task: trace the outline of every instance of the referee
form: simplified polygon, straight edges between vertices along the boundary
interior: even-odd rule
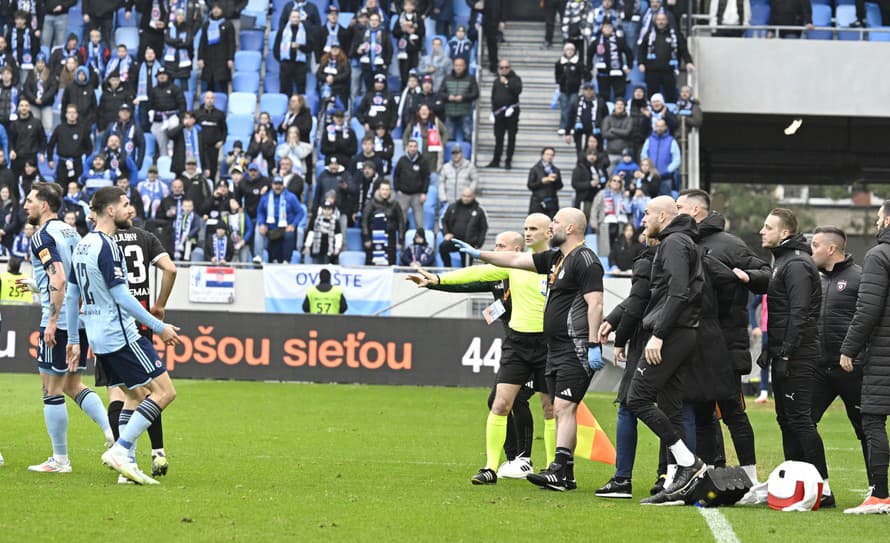
[[[547,298],[544,310],[543,334],[547,342],[547,382],[551,396],[555,397],[554,404],[556,419],[556,445],[555,460],[548,468],[537,474],[528,474],[527,479],[533,484],[561,491],[575,489],[573,452],[577,441],[576,411],[588,388],[594,372],[603,366],[601,347],[596,336],[602,320],[603,292],[603,269],[595,253],[584,245],[584,233],[587,223],[583,212],[574,208],[562,208],[554,217],[549,227],[551,235],[550,245],[557,249],[533,254],[480,251],[464,242],[455,240],[461,251],[495,265],[529,270],[547,275]]]

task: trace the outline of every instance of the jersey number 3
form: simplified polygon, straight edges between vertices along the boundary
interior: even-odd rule
[[[141,284],[145,282],[147,278],[147,273],[144,254],[141,246],[137,245],[126,245],[123,250],[125,256],[127,260],[128,276],[128,282],[131,284]]]

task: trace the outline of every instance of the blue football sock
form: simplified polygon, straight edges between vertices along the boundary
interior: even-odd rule
[[[68,415],[64,395],[44,396],[44,412],[45,422],[52,444],[53,452],[54,456],[60,455],[67,456],[67,443]]]
[[[105,408],[100,397],[94,391],[89,388],[84,388],[77,396],[75,400],[79,407],[105,432],[110,431],[110,426],[106,414]]]
[[[118,443],[124,446],[134,443],[141,434],[145,432],[155,419],[159,417],[161,413],[161,408],[149,398],[145,398],[130,418],[125,428],[121,428]]]
[[[127,425],[128,425],[134,411],[126,409],[122,409],[119,416],[119,437],[116,443],[128,450],[131,460],[135,461],[136,449],[136,444],[135,440],[131,442],[124,442],[121,434]]]

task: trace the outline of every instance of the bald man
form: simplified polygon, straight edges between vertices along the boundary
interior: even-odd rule
[[[543,334],[547,344],[547,378],[550,394],[555,397],[554,406],[556,417],[556,447],[555,458],[548,468],[537,474],[530,474],[525,478],[535,485],[562,491],[575,489],[573,452],[575,448],[577,425],[575,416],[579,402],[583,399],[595,371],[603,366],[601,347],[597,335],[602,319],[603,293],[603,269],[596,254],[584,244],[585,216],[579,209],[564,208],[557,212],[549,226],[551,236],[550,245],[557,249],[533,254],[480,251],[463,242],[459,242],[460,250],[495,265],[528,270],[547,275],[547,296],[544,312]]]
[[[523,478],[532,472],[531,449],[533,432],[530,418],[523,424],[522,418],[525,413],[520,409],[513,421],[518,422],[522,448],[514,458],[499,467],[500,453],[506,437],[509,424],[508,417],[524,384],[532,381],[536,391],[540,392],[545,423],[544,429],[546,456],[548,463],[555,453],[555,427],[552,401],[549,397],[546,379],[546,344],[543,337],[546,276],[537,272],[486,265],[460,269],[438,276],[424,273],[422,281],[413,276],[408,278],[420,285],[447,289],[451,286],[490,281],[504,282],[510,294],[503,297],[512,305],[506,332],[494,395],[486,425],[486,464],[470,480],[477,485],[496,484],[498,477]],[[533,254],[548,252],[550,239],[549,230],[550,219],[544,214],[532,214],[525,219],[525,243]],[[522,254],[522,237],[513,231],[497,236],[495,253]],[[519,251],[515,250],[518,237]]]
[[[651,297],[643,319],[643,329],[651,334],[645,346],[643,356],[636,364],[637,368],[628,393],[628,409],[648,426],[663,442],[674,461],[669,461],[664,491],[643,500],[643,504],[683,503],[684,498],[692,491],[706,469],[706,465],[687,447],[680,437],[683,433],[683,417],[681,411],[683,396],[681,373],[684,366],[695,354],[704,280],[701,250],[696,246],[697,226],[691,215],[679,213],[675,202],[668,195],[652,199],[647,206],[643,220],[646,236],[659,239],[660,243],[652,264],[651,277]]]

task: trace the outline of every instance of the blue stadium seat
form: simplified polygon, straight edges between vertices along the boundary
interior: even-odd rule
[[[430,185],[427,195],[427,198],[423,205],[424,213],[424,225],[425,231],[430,233],[434,231],[434,229],[436,218],[436,208],[438,204],[438,186]]]
[[[813,24],[818,27],[824,27],[831,26],[831,19],[832,15],[830,6],[824,5],[812,5],[812,16]],[[806,32],[806,39],[833,40],[833,32],[826,30],[812,30]]]
[[[313,119],[312,128],[310,134],[310,141],[314,142],[315,140],[316,142],[316,137],[318,125],[318,117],[314,115]]]
[[[230,114],[227,117],[227,122],[228,134],[242,140],[246,151],[246,149],[249,143],[249,139],[253,133],[254,125],[254,115]]]
[[[130,53],[135,56],[138,51],[139,41],[139,33],[138,28],[132,27],[120,27],[115,32],[115,43],[125,45]]]
[[[767,25],[770,17],[771,9],[769,3],[751,3],[751,12],[750,25],[757,26]],[[766,37],[766,31],[760,30],[748,30],[745,34],[746,37]]]
[[[278,74],[280,71],[280,66],[277,60],[275,59],[273,54],[270,53],[266,55],[265,62],[266,70],[266,74]]]
[[[344,239],[345,241],[345,249],[348,250],[352,249],[361,248],[363,244],[362,245],[361,229],[357,227],[348,228]]]
[[[363,266],[365,263],[365,255],[364,251],[342,251],[339,257],[339,264],[342,266]]]
[[[453,6],[455,18],[461,17],[464,18],[469,19],[471,15],[471,8],[466,2],[456,1],[453,2]]]
[[[826,5],[830,6],[831,4],[831,0],[812,0],[811,4],[814,5],[820,4],[821,5]]]
[[[259,91],[259,72],[235,72],[232,79],[232,90],[236,93],[252,93],[255,101]]]
[[[363,125],[359,122],[357,118],[353,117],[350,120],[349,126],[352,128],[356,136],[356,140],[360,142],[362,138],[363,138],[365,134],[365,130]]]
[[[391,136],[394,140],[397,139],[401,139],[403,135],[403,130],[401,126],[396,126],[391,132]]]
[[[253,51],[261,53],[263,52],[265,43],[265,37],[263,31],[259,30],[242,30],[239,35],[239,49],[242,51]]]
[[[137,11],[133,10],[129,20],[126,19],[125,14],[125,8],[121,8],[117,10],[116,17],[116,24],[117,28],[132,27],[138,27],[139,21],[139,15]],[[81,19],[82,21],[82,14]]]
[[[324,22],[324,15],[328,8],[329,3],[328,0],[308,0],[317,7],[322,20]]]
[[[403,140],[401,139],[394,139],[393,143],[394,145],[394,149],[392,162],[393,167],[397,162],[404,154]]]
[[[229,97],[228,108],[228,112],[232,114],[248,115],[252,117],[256,114],[257,97],[255,93],[243,92],[233,92]]]
[[[271,93],[280,93],[280,82],[278,73],[269,73],[267,72],[263,80],[263,88],[264,92]]]
[[[318,114],[318,111],[320,100],[316,93],[303,95],[307,105],[314,116]]]
[[[882,17],[880,7],[878,4],[872,3],[866,3],[866,20],[868,28],[879,27],[882,25]]]
[[[363,96],[358,96],[353,99],[352,111],[354,115],[358,108],[362,100]]]
[[[227,109],[229,98],[225,93],[214,93],[214,98],[215,96],[214,103],[216,108],[224,112],[227,112]]]
[[[55,171],[49,168],[49,160],[39,161],[38,159],[38,170],[40,174],[45,180],[49,181],[54,180]],[[58,159],[57,154],[52,157],[52,161],[57,163]]]
[[[150,133],[144,133],[145,147],[145,159],[142,163],[150,162],[155,153],[156,143],[155,137]]]
[[[348,28],[349,24],[354,17],[354,13],[350,12],[340,12],[338,21],[341,26]]]
[[[234,68],[235,72],[249,73],[259,75],[262,64],[262,55],[260,52],[252,50],[240,50],[235,53],[234,58]]]
[[[268,0],[248,0],[246,7],[241,12],[242,15],[256,18],[256,28],[261,28],[265,26],[266,16],[266,11],[268,7]]]
[[[879,29],[884,30],[884,32],[869,32],[869,40],[877,42],[890,42],[890,26],[883,26],[881,27],[875,27]]]
[[[847,5],[855,5],[855,0],[835,0],[835,4],[836,6]]]
[[[190,91],[197,93],[200,91],[198,81],[200,75],[200,71],[193,71],[190,73],[188,85]]]
[[[172,161],[171,157],[167,156],[162,156],[158,158],[157,165],[159,178],[169,183],[175,178],[175,174],[171,170],[172,165]]]
[[[271,93],[264,93],[260,99],[259,111],[268,112],[274,126],[278,126],[283,120],[287,110],[288,102],[288,98],[285,94]]]
[[[836,9],[836,26],[840,28],[849,27],[852,23],[856,21],[855,5],[838,5]],[[838,39],[845,41],[859,41],[864,35],[855,31],[838,31]]]

